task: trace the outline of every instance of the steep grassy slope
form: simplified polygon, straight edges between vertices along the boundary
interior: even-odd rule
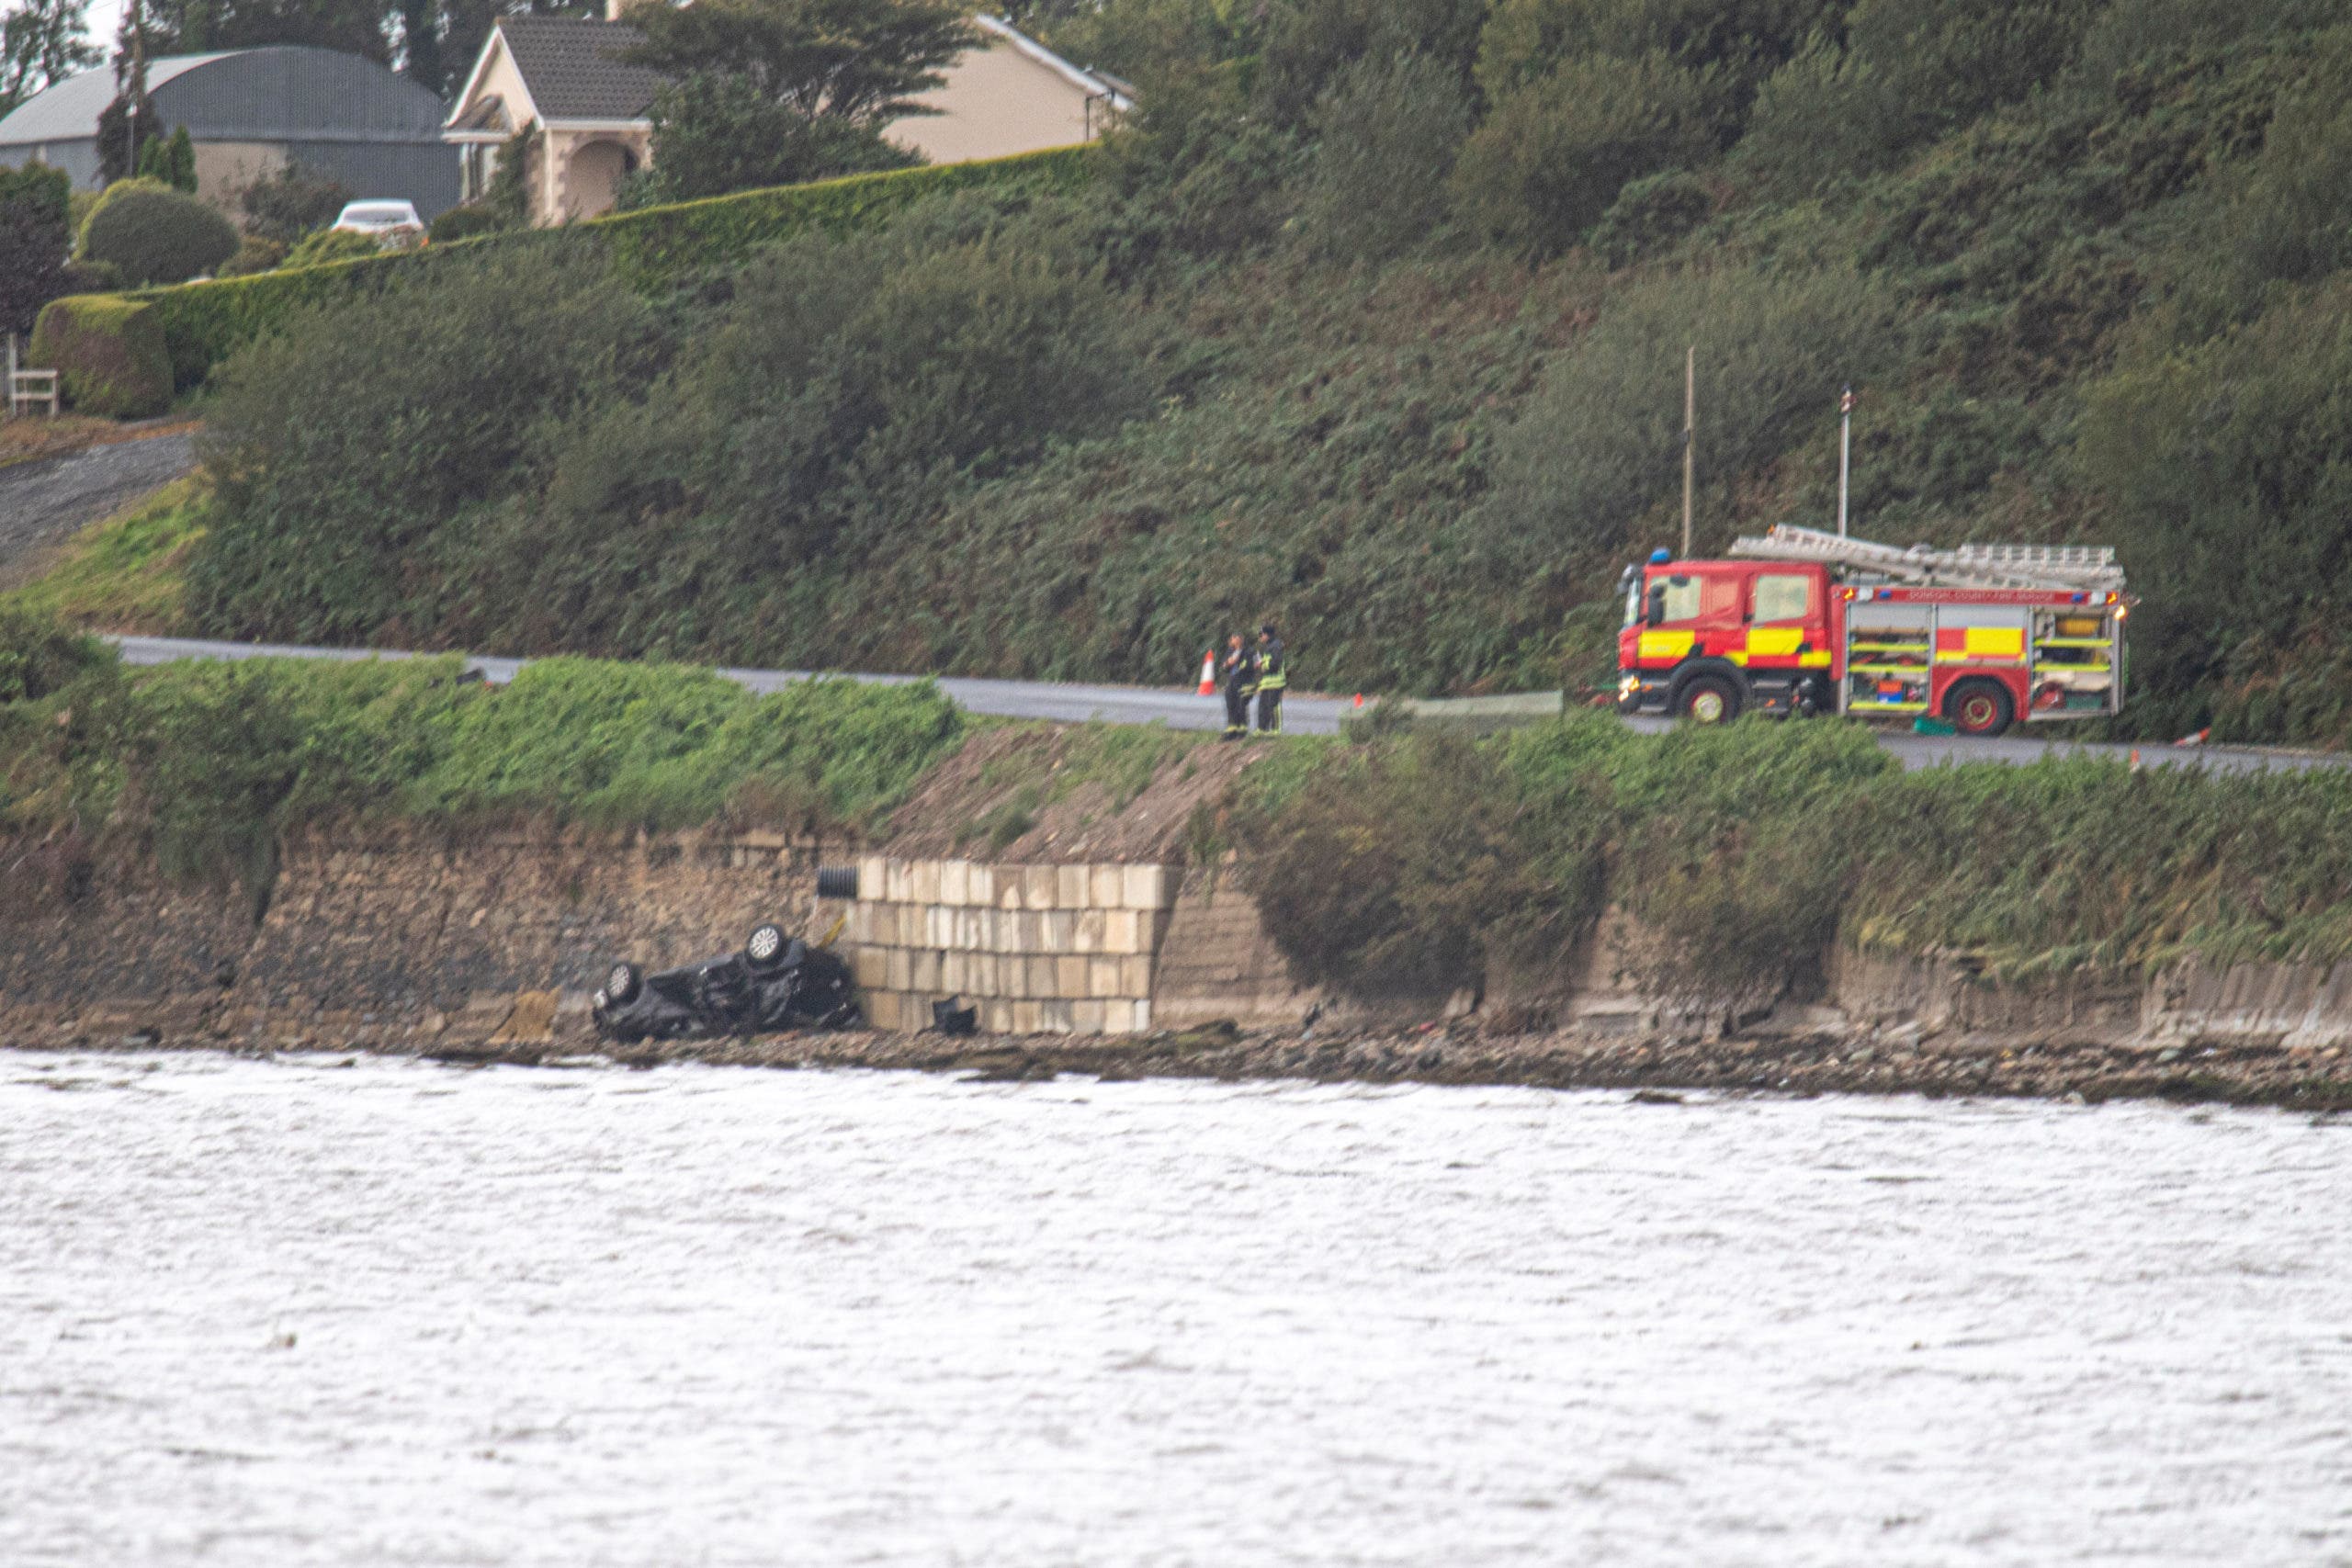
[[[1113,0],[1034,17],[1083,55],[1144,78],[1148,108],[1082,197],[970,193],[910,209],[887,233],[797,240],[654,296],[528,254],[434,268],[355,311],[317,311],[225,367],[209,444],[211,513],[188,568],[187,614],[214,633],[1173,682],[1224,629],[1280,619],[1304,684],[1439,691],[1541,684],[1589,673],[1607,639],[1617,567],[1679,532],[1681,354],[1700,350],[1699,547],[1747,527],[1831,513],[1838,389],[1855,384],[1859,531],[1895,540],[2098,539],[2120,546],[2145,603],[2135,651],[2141,730],[2341,741],[2349,730],[2352,325],[2352,31],[2318,0],[1290,0],[1243,9],[1204,0]]]

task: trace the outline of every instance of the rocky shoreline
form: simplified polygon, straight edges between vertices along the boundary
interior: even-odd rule
[[[1251,1032],[1214,1025],[1117,1041],[1074,1036],[967,1037],[855,1032],[623,1045],[560,1037],[543,1043],[421,1042],[408,1033],[268,1042],[196,1036],[178,1041],[143,1032],[105,1041],[85,1038],[9,1043],[16,1051],[203,1049],[243,1055],[345,1052],[428,1059],[457,1066],[565,1066],[608,1062],[639,1069],[689,1063],[772,1068],[856,1068],[956,1073],[979,1082],[1046,1081],[1066,1074],[1114,1081],[1170,1077],[1629,1089],[1661,1098],[1681,1091],[2037,1098],[2083,1102],[2147,1099],[2352,1113],[2352,1067],[2342,1048],[2236,1043],[2151,1049],[2099,1043],[2020,1044],[1973,1040],[1811,1038],[1611,1041],[1570,1034],[1501,1034],[1461,1025],[1396,1032]]]

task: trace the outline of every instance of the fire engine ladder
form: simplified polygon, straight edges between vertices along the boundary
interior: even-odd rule
[[[1968,545],[1946,550],[1921,545],[1905,548],[1781,524],[1760,537],[1742,536],[1736,541],[1730,554],[1742,558],[1839,565],[1917,585],[2064,591],[2123,591],[2124,574],[2110,547],[2087,546]]]

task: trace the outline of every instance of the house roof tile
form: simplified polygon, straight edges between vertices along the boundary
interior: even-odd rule
[[[646,117],[662,74],[617,57],[642,40],[639,30],[626,24],[591,20],[521,16],[500,17],[497,24],[539,116],[548,120],[629,120]]]

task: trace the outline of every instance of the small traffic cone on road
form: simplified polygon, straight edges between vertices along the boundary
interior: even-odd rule
[[[2139,749],[2133,748],[2130,752],[2128,768],[2130,772],[2136,773],[2140,772],[2143,766]]]
[[[2203,745],[2210,735],[2210,727],[2206,727],[2172,743],[2177,747],[2190,747]]]
[[[1197,694],[1205,697],[1216,694],[1216,673],[1214,649],[1204,655]]]

